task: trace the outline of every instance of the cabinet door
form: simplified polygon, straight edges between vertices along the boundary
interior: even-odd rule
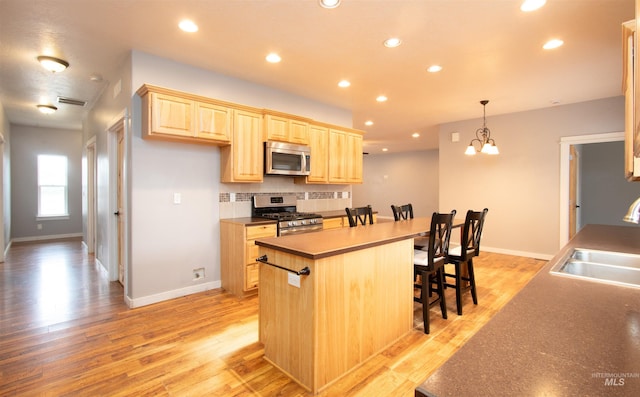
[[[329,154],[329,130],[325,127],[311,125],[309,128],[309,142],[311,159],[310,174],[307,178],[307,182],[324,183],[328,182]]]
[[[296,120],[290,120],[289,125],[289,141],[292,143],[304,145],[309,145],[309,126],[307,122]]]
[[[347,141],[346,132],[332,129],[329,132],[329,146],[330,150],[329,159],[329,183],[347,183]]]
[[[271,140],[284,142],[288,142],[288,136],[289,120],[283,117],[272,115],[267,114],[265,117],[265,130],[266,140]]]
[[[362,183],[363,163],[362,140],[363,142],[362,136],[358,134],[348,133],[347,136],[347,183]]]
[[[195,133],[195,137],[223,142],[230,142],[231,136],[232,114],[232,110],[226,107],[207,103],[196,102],[197,127]]]
[[[194,109],[194,101],[168,95],[156,93],[151,93],[151,110],[152,114],[151,121],[151,129],[152,133],[191,137],[194,136],[194,130],[192,125]]]
[[[233,154],[232,164],[234,181],[245,182],[261,182],[263,179],[263,151],[261,142],[261,126],[262,118],[261,114],[242,110],[234,110],[234,127],[232,148]]]

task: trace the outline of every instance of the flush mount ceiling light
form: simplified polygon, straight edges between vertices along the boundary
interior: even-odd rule
[[[384,46],[390,48],[394,48],[399,46],[402,42],[399,38],[390,38],[384,41]]]
[[[340,4],[340,1],[342,0],[319,0],[319,3],[321,7],[329,9],[337,8]]]
[[[416,138],[420,137],[420,134],[418,132],[414,132],[411,136],[414,138]]]
[[[374,122],[370,120],[367,121],[366,120],[364,124],[368,126],[370,126],[374,124]]]
[[[44,68],[54,73],[64,71],[70,64],[66,61],[55,57],[49,56],[38,56],[37,59]]]
[[[275,53],[271,53],[267,55],[265,59],[269,62],[272,63],[278,63],[281,61],[281,57],[277,54]]]
[[[341,80],[338,84],[339,87],[345,88],[350,86],[352,84],[349,81],[345,80]]]
[[[546,4],[546,0],[524,0],[520,7],[521,11],[526,12],[528,12],[536,10],[540,8]]]
[[[196,23],[191,20],[186,19],[181,21],[180,21],[178,27],[182,30],[186,32],[192,33],[197,32],[199,28],[198,27]]]
[[[466,155],[475,155],[479,151],[482,153],[494,155],[500,154],[494,140],[490,137],[491,133],[489,129],[486,126],[486,104],[488,104],[489,100],[481,100],[480,102],[483,106],[483,127],[476,130],[476,138],[472,139],[470,143],[465,152]],[[479,150],[474,146],[477,141],[481,149]]]
[[[381,95],[376,98],[376,101],[380,102],[384,102],[388,100],[387,96]]]
[[[442,70],[442,66],[438,65],[431,65],[431,66],[427,68],[427,71],[431,73],[436,73],[441,71]]]
[[[40,112],[44,114],[52,114],[58,109],[55,106],[47,104],[38,104],[37,107]]]
[[[543,49],[548,50],[557,48],[563,45],[564,44],[563,40],[557,39],[554,39],[550,40],[543,45]]]

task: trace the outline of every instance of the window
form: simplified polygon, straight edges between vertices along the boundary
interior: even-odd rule
[[[38,186],[38,217],[68,216],[68,210],[67,157],[58,155],[38,155],[37,160]]]

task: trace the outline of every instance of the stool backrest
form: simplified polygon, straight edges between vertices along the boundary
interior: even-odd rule
[[[453,221],[457,210],[452,210],[452,213],[433,213],[430,228],[428,250],[428,266],[433,268],[435,262],[444,260],[448,253],[450,239]]]
[[[356,227],[359,223],[362,225],[373,224],[373,214],[372,209],[370,205],[365,207],[345,208],[349,221],[350,227]]]
[[[414,217],[413,211],[412,204],[407,204],[398,206],[394,205],[390,205],[393,212],[394,218],[395,221],[411,219],[415,218]]]
[[[469,257],[478,256],[480,251],[480,242],[485,219],[488,209],[486,208],[481,211],[468,210],[466,216],[462,236],[463,240],[460,254],[463,261]]]

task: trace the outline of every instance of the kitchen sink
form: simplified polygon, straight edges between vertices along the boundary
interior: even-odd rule
[[[589,280],[603,283],[640,288],[640,255],[629,254],[625,253],[576,248],[567,255],[564,260],[560,260],[550,271],[553,274],[561,275]]]

